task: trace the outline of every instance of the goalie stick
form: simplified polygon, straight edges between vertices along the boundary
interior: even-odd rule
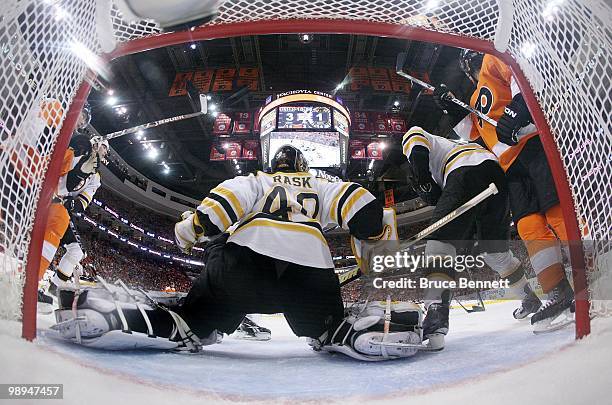
[[[196,95],[189,91],[188,96],[196,106],[199,102],[199,111],[192,113],[166,118],[152,122],[129,128],[104,135],[104,139],[108,140],[134,133],[138,131],[156,127],[167,124],[193,118],[207,114],[207,97],[203,94],[198,94],[198,100],[194,100]]]
[[[497,187],[491,182],[488,187],[477,195],[465,203],[442,218],[407,240],[400,245],[399,252],[407,251],[416,243],[444,226],[471,209],[489,197],[498,193]],[[362,274],[358,266],[356,268],[338,275],[341,287],[359,278]]]
[[[406,60],[407,54],[406,52],[402,52],[398,54],[396,61],[396,74],[403,77],[408,79],[412,82],[420,85],[429,90],[434,91],[435,87],[430,84],[412,76],[408,74],[403,71],[403,67]],[[460,100],[454,97],[451,97],[447,99],[456,104],[470,112],[476,115],[480,118],[492,125],[497,127],[497,122],[480,111],[474,108]]]

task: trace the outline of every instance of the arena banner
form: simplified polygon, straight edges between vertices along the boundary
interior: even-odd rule
[[[230,141],[228,142],[222,144],[224,145],[222,145],[225,150],[225,158],[226,160],[235,159],[240,159],[242,155],[242,146],[241,142],[235,141]]]
[[[365,141],[351,139],[349,142],[349,150],[350,158],[358,160],[359,159],[366,159],[367,157],[365,147]]]
[[[223,150],[220,144],[216,144],[211,147],[211,151],[209,160],[212,161],[221,161],[225,160],[225,153],[221,153],[220,150]]]
[[[231,117],[220,112],[217,116],[213,125],[213,135],[219,136],[220,135],[229,135],[231,127]]]
[[[367,112],[355,111],[352,114],[351,128],[353,132],[370,132],[370,122],[369,117]]]
[[[391,131],[394,133],[404,134],[407,130],[407,125],[405,119],[398,116],[392,116],[390,119],[391,127]]]
[[[186,82],[193,79],[194,71],[191,72],[177,73],[174,80],[169,92],[169,97],[178,96],[182,96],[187,94],[186,87]]]
[[[391,122],[389,118],[388,118],[386,113],[372,113],[371,121],[375,122],[374,127],[374,131],[377,133],[392,133]]]
[[[242,155],[242,159],[245,160],[257,160],[259,146],[259,142],[256,140],[247,140],[243,142]]]
[[[245,135],[250,134],[252,126],[252,113],[248,112],[239,112],[234,114],[234,119],[232,133],[238,135]]]
[[[375,141],[374,142],[370,142],[367,146],[367,158],[377,160],[382,160],[383,158],[382,152],[383,148],[381,144],[381,142]]]

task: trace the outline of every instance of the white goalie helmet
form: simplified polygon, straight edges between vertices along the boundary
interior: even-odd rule
[[[96,152],[97,155],[102,163],[106,163],[107,162],[106,158],[109,152],[110,148],[108,141],[101,136],[95,136],[90,139],[92,146],[92,151]]]

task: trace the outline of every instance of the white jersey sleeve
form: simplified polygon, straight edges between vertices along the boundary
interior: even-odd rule
[[[251,174],[248,176],[241,176],[230,179],[223,182],[213,189],[196,210],[206,215],[212,224],[218,228],[218,231],[212,232],[212,234],[225,231],[232,225],[239,221],[252,211],[254,206],[263,194],[261,185],[257,180],[256,176]],[[205,234],[209,235],[211,232],[205,226]]]
[[[349,230],[348,224],[355,214],[368,204],[376,199],[374,196],[358,184],[349,182],[329,182],[325,180],[319,180],[320,196],[322,202],[321,223],[325,226],[332,224],[336,224],[346,230]]]
[[[93,198],[96,192],[101,185],[101,178],[99,172],[96,173],[89,177],[84,187],[78,193],[77,197],[83,205],[83,209],[87,209]]]

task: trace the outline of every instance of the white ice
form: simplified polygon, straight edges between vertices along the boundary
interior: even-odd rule
[[[202,354],[190,355],[142,352],[108,352],[89,349],[56,340],[45,328],[50,322],[49,317],[39,317],[39,336],[34,344],[17,339],[17,325],[4,322],[0,323],[0,350],[3,367],[0,382],[41,383],[64,383],[64,403],[113,404],[111,403],[150,404],[165,403],[180,404],[231,401],[297,402],[307,400],[319,402],[337,401],[345,403],[378,400],[406,403],[408,397],[426,403],[483,403],[488,400],[515,404],[521,401],[570,404],[599,403],[609,395],[609,372],[612,361],[612,319],[594,320],[594,336],[575,342],[573,327],[544,335],[533,335],[528,321],[518,322],[510,315],[517,302],[489,303],[485,312],[467,313],[461,309],[451,310],[451,328],[445,349],[438,353],[421,353],[412,358],[378,363],[363,363],[338,355],[313,352],[303,339],[294,337],[282,316],[261,316],[257,322],[272,329],[272,340],[267,342],[244,341],[226,337],[222,344],[206,347]]]

